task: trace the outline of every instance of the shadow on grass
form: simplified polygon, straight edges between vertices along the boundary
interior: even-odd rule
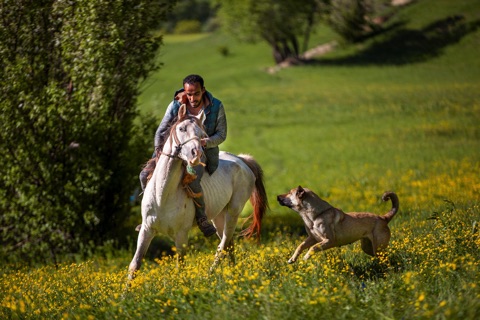
[[[354,263],[350,262],[349,267],[353,272],[356,278],[366,280],[372,280],[386,277],[393,272],[400,272],[405,269],[406,266],[405,259],[400,256],[401,255],[392,254],[387,257],[389,263],[381,262],[379,257],[376,257],[366,263]]]
[[[375,34],[375,38],[371,39],[372,44],[364,50],[352,55],[340,58],[321,58],[311,62],[314,65],[400,65],[425,61],[440,56],[445,48],[458,42],[465,36],[477,30],[480,25],[480,20],[470,22],[466,22],[464,17],[460,15],[455,15],[436,21],[420,30],[413,30],[404,28],[405,22],[399,22]],[[374,40],[380,37],[382,40]]]

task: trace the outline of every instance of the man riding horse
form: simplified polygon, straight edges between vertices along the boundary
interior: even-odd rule
[[[202,163],[194,167],[196,178],[189,185],[190,190],[195,196],[194,200],[195,204],[195,215],[196,221],[200,229],[207,238],[216,233],[216,229],[208,220],[205,211],[205,204],[202,187],[200,183],[205,169],[211,176],[218,167],[219,155],[219,144],[226,140],[227,132],[227,123],[223,104],[205,89],[203,77],[193,74],[187,76],[183,81],[183,88],[175,92],[174,99],[169,105],[163,118],[156,132],[154,141],[155,151],[153,157],[155,158],[162,150],[172,124],[175,123],[179,108],[182,104],[186,105],[187,113],[198,118],[203,123],[206,132],[208,136],[201,139],[201,143],[203,147]],[[140,179],[142,190],[145,190],[149,173],[153,170],[147,166],[140,173]],[[202,164],[206,164],[206,168]]]

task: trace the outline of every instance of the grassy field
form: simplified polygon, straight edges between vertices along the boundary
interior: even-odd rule
[[[478,319],[480,315],[480,95],[480,1],[420,0],[401,11],[390,23],[390,31],[357,46],[343,46],[312,64],[282,70],[273,74],[266,72],[273,64],[269,48],[262,44],[254,45],[240,44],[223,34],[167,37],[159,59],[165,66],[144,84],[140,104],[142,111],[160,120],[173,94],[186,74],[198,73],[204,76],[207,89],[224,102],[229,124],[227,141],[220,146],[226,151],[252,154],[263,167],[271,210],[265,216],[261,245],[238,239],[236,248],[237,265],[233,267],[225,263],[213,274],[207,273],[218,241],[201,237],[196,228],[192,231],[189,251],[184,266],[177,270],[173,256],[161,253],[168,240],[162,237],[151,249],[149,256],[138,277],[126,288],[126,269],[133,253],[108,251],[96,259],[78,263],[27,269],[6,268],[0,275],[0,318],[127,319],[147,318],[194,319]],[[285,263],[305,236],[301,219],[292,211],[277,204],[275,196],[299,185],[312,189],[332,204],[346,211],[369,211],[384,214],[391,206],[380,202],[384,190],[394,190],[400,198],[400,211],[390,224],[392,238],[388,251],[373,259],[362,252],[358,243],[317,254],[309,260],[290,265]],[[332,40],[332,33],[322,29],[314,36],[318,44]],[[221,48],[228,48],[229,56],[220,55]],[[251,213],[247,204],[244,215]]]

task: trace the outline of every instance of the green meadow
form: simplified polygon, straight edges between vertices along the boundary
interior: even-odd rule
[[[344,45],[329,30],[319,29],[312,38],[311,47],[337,39],[337,48],[309,64],[268,72],[273,65],[270,49],[264,44],[243,44],[222,33],[166,37],[158,59],[164,65],[143,84],[139,104],[141,112],[160,121],[169,102],[187,74],[198,73],[204,77],[206,88],[225,104],[228,122],[228,139],[220,146],[223,151],[252,154],[263,168],[270,208],[264,220],[261,244],[238,238],[236,249],[237,264],[233,267],[225,261],[212,275],[208,272],[218,240],[202,238],[197,228],[192,229],[189,249],[184,266],[178,269],[169,248],[173,243],[161,236],[153,244],[138,277],[126,286],[127,267],[133,255],[136,239],[132,239],[132,249],[123,251],[108,250],[87,261],[34,268],[6,268],[0,275],[0,318],[7,319],[273,319],[479,319],[480,312],[480,0],[419,0],[401,10],[388,24],[385,32],[356,45]],[[400,202],[400,210],[389,225],[393,235],[387,251],[374,258],[363,254],[358,243],[318,253],[308,260],[289,265],[287,260],[306,235],[300,217],[294,212],[277,204],[276,196],[299,185],[310,188],[333,205],[345,211],[367,211],[383,214],[390,209],[392,203],[382,203],[380,198],[385,190],[396,191]],[[132,228],[141,221],[139,207],[132,209]],[[242,216],[247,217],[252,211],[247,203]],[[146,161],[153,150],[145,150]]]

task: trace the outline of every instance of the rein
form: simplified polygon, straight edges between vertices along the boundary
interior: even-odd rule
[[[177,158],[183,146],[187,144],[189,142],[193,140],[196,140],[201,141],[201,139],[200,138],[196,136],[189,139],[188,139],[182,143],[179,140],[176,133],[176,130],[175,130],[179,122],[178,122],[172,126],[171,131],[171,135],[173,135],[173,139],[174,139],[177,145],[173,154],[169,154],[161,153],[168,157],[173,158]]]
[[[179,158],[178,154],[179,155],[182,148],[185,144],[193,140],[199,140],[200,142],[200,138],[196,137],[195,137],[188,139],[182,143],[178,143],[177,141],[177,146],[175,147],[175,151],[171,154],[164,153],[162,152],[161,154],[171,158]],[[175,134],[176,141],[178,139]]]

